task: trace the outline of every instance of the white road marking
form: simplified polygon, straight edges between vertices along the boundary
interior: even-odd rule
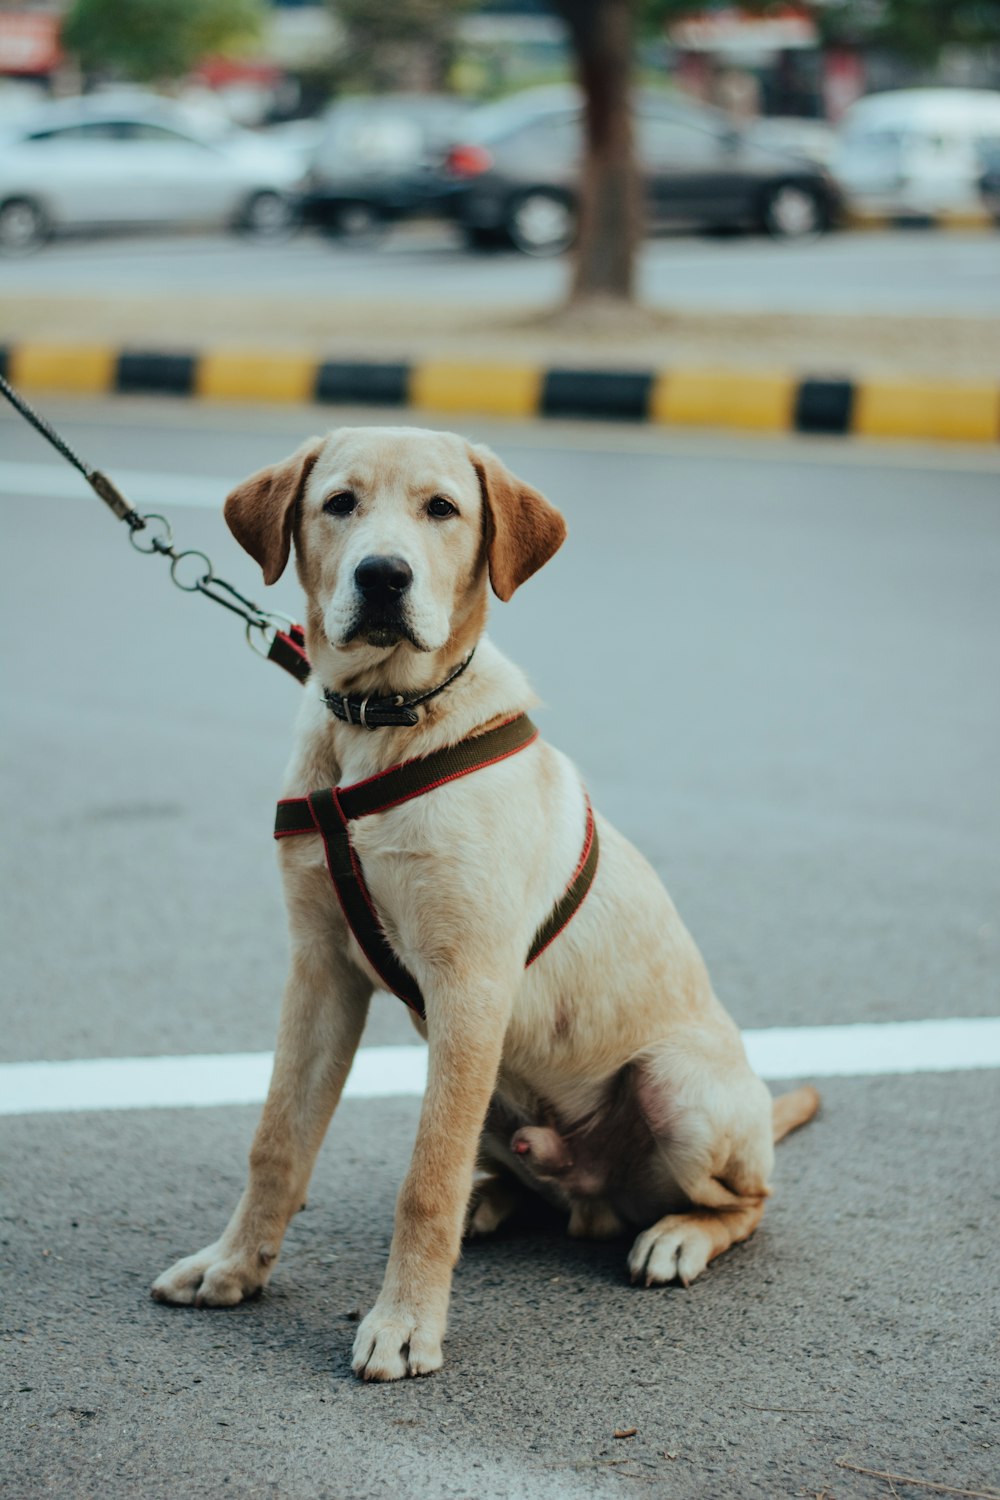
[[[226,496],[243,475],[236,472],[228,478],[156,471],[116,469],[109,476],[134,506],[140,509],[181,505],[220,511]],[[0,466],[0,493],[10,496],[67,500],[96,498],[85,480],[69,463],[54,464],[1,461]]]
[[[229,1054],[0,1064],[0,1114],[17,1115],[109,1110],[202,1107],[260,1103],[265,1095],[272,1064],[272,1053]],[[889,1023],[777,1028],[746,1031],[744,1037],[752,1065],[767,1080],[912,1074],[1000,1068],[1000,1019],[977,1018]],[[343,1096],[348,1099],[420,1096],[426,1081],[426,1050],[417,1045],[362,1048],[357,1055]]]

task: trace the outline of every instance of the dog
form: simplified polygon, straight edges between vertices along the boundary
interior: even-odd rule
[[[230,1306],[262,1290],[273,1271],[289,1221],[303,1204],[313,1163],[351,1067],[374,988],[390,986],[406,997],[428,1046],[428,1074],[412,1160],[401,1189],[384,1283],[355,1340],[351,1367],[365,1380],[391,1380],[440,1368],[452,1273],[464,1236],[493,1233],[531,1193],[563,1210],[573,1236],[610,1237],[638,1230],[627,1261],[633,1281],[690,1284],[727,1247],[752,1235],[768,1198],[776,1140],[814,1116],[819,1095],[805,1086],[774,1100],[748,1063],[739,1031],[714,994],[703,960],[654,871],[621,834],[593,813],[573,763],[538,737],[525,713],[536,702],[523,674],[485,636],[489,589],[504,602],[554,555],[567,533],[562,516],[537,490],[515,477],[491,451],[455,435],[409,427],[338,429],[245,480],[225,500],[225,520],[271,585],[293,554],[306,600],[305,637],[312,665],[285,784],[285,834],[278,843],[292,946],[272,1078],[252,1148],[246,1189],[222,1238],[164,1271],[151,1288],[157,1301],[202,1306]],[[367,931],[348,914],[360,892]],[[487,763],[449,771],[469,755]]]

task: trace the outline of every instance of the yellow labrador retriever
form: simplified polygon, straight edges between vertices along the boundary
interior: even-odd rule
[[[409,1000],[429,1047],[428,1078],[412,1161],[400,1192],[385,1284],[357,1333],[352,1368],[365,1379],[390,1380],[440,1367],[451,1279],[463,1235],[493,1232],[529,1191],[565,1208],[571,1235],[608,1236],[639,1228],[628,1262],[632,1278],[650,1285],[696,1278],[713,1258],[754,1231],[768,1197],[774,1141],[815,1114],[819,1095],[805,1087],[774,1101],[748,1065],[740,1033],[713,993],[701,956],[650,865],[618,832],[593,814],[572,762],[538,738],[524,713],[535,701],[524,675],[484,637],[489,586],[504,601],[557,551],[566,533],[561,514],[488,451],[454,435],[409,428],[347,428],[308,442],[289,458],[250,477],[226,499],[226,521],[273,584],[293,550],[307,601],[306,638],[312,664],[286,784],[280,853],[291,935],[291,960],[269,1093],[251,1150],[247,1188],[221,1238],[163,1272],[152,1288],[159,1301],[206,1306],[232,1305],[261,1290],[274,1268],[288,1223],[303,1203],[316,1155],[352,1064],[374,987],[388,984]],[[350,916],[350,891],[370,910],[367,936]]]

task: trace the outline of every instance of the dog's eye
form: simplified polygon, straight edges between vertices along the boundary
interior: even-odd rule
[[[457,508],[443,496],[433,496],[428,504],[428,514],[436,518],[444,518],[457,514]]]
[[[351,514],[356,508],[357,500],[353,492],[347,491],[329,496],[323,503],[323,511],[327,514],[338,516],[345,516]]]

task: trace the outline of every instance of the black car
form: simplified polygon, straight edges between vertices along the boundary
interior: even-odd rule
[[[449,95],[391,95],[351,97],[334,104],[324,118],[321,136],[311,155],[302,206],[303,219],[333,237],[371,240],[396,219],[437,211],[439,198],[451,192],[452,183],[443,183],[434,168],[448,142],[455,137],[470,109],[468,102]]]
[[[663,94],[643,92],[635,103],[634,128],[645,185],[647,225],[652,229],[759,229],[781,238],[807,239],[830,227],[839,212],[839,198],[833,180],[822,166],[796,153],[758,145],[720,112]],[[577,188],[582,142],[581,105],[577,91],[563,87],[529,91],[480,109],[469,117],[462,137],[446,154],[441,176],[452,189],[447,205],[470,245],[480,248],[506,242],[531,255],[558,254],[572,244],[577,224]]]

